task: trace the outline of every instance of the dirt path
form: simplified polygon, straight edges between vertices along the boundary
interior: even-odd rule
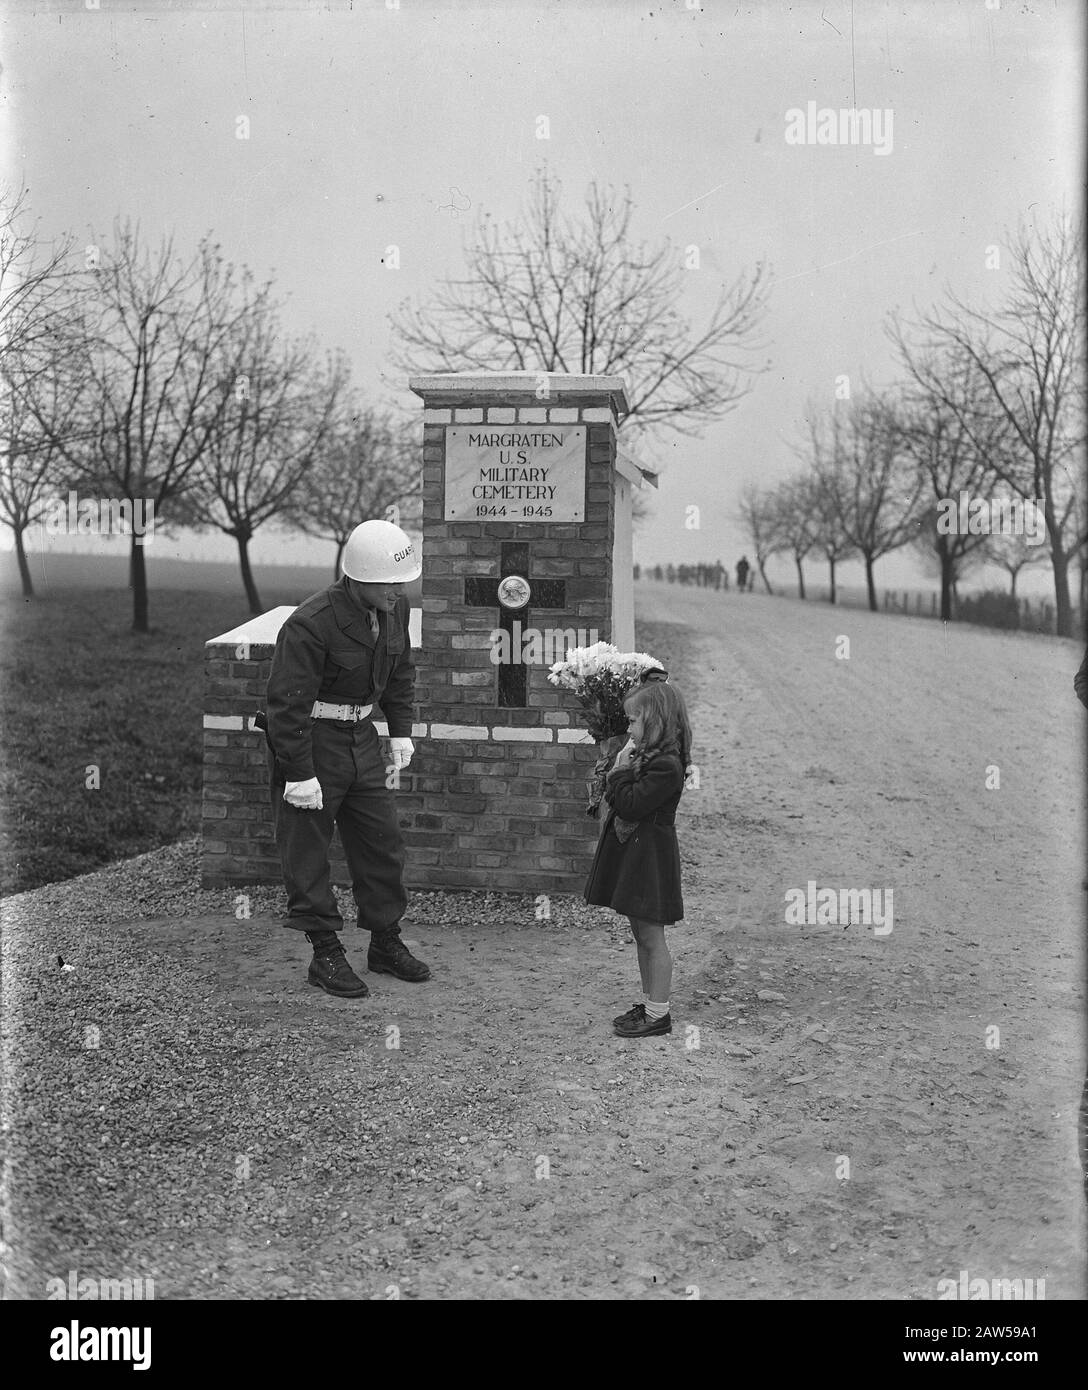
[[[791,604],[754,596],[709,596],[648,586],[640,612],[690,622],[695,647],[684,665],[709,772],[688,802],[689,892],[707,913],[720,901],[730,932],[697,961],[727,983],[720,1024],[754,1056],[744,1059],[741,1095],[756,1111],[745,1119],[760,1195],[748,1216],[779,1210],[785,1250],[799,1249],[781,1271],[783,1292],[843,1295],[845,1280],[868,1296],[934,1296],[936,1279],[967,1269],[984,1277],[1047,1277],[1048,1297],[1082,1297],[1083,1204],[1076,1161],[1075,1114],[1083,1073],[1082,712],[1070,686],[1080,656],[1076,645]],[[883,938],[855,927],[783,925],[783,893],[809,882],[894,888],[894,929]],[[852,1177],[835,1192],[827,1178],[837,1154],[850,1156]],[[751,999],[762,982],[787,997],[772,1007]],[[836,638],[850,636],[850,661],[835,660]],[[1000,789],[986,790],[986,768],[1000,768]]]
[[[1046,1298],[1083,1298],[1084,1209],[1074,1118],[1084,1070],[1079,709],[1071,691],[1075,646],[767,599],[641,585],[639,645],[663,658],[690,700],[700,781],[680,805],[687,924],[669,933],[676,960],[673,1037],[634,1044],[613,1038],[607,1021],[637,997],[636,956],[612,914],[557,902],[551,921],[535,921],[532,900],[419,895],[405,933],[436,971],[425,988],[374,977],[366,1005],[331,1000],[303,984],[304,946],[272,923],[273,894],[242,929],[228,895],[203,894],[204,914],[76,927],[37,893],[13,901],[5,944],[5,986],[22,1041],[8,1055],[14,1104],[8,1130],[14,1198],[5,1223],[12,1297],[40,1297],[43,1274],[154,1274],[158,1297],[935,1298],[942,1277],[1046,1278]],[[894,890],[893,929],[784,924],[783,894],[808,884]],[[76,1040],[86,1018],[102,1019],[108,1045],[89,1055]],[[62,979],[51,968],[56,950],[81,968]],[[850,661],[835,660],[835,638],[850,635]],[[1000,790],[985,789],[987,765],[1000,766]]]

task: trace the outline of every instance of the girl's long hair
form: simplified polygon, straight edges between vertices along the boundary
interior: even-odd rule
[[[631,716],[641,712],[645,713],[644,734],[640,745],[636,748],[634,761],[640,764],[656,754],[667,753],[677,756],[686,775],[689,766],[692,742],[692,730],[683,697],[673,684],[655,680],[634,687],[624,699],[624,708]]]

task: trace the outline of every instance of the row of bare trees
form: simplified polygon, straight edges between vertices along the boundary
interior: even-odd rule
[[[1088,497],[1085,484],[1083,233],[1064,217],[1039,234],[1021,229],[1011,246],[1007,292],[995,309],[981,309],[950,293],[942,305],[910,322],[893,313],[885,323],[902,369],[902,379],[883,389],[868,389],[823,411],[810,406],[796,451],[804,469],[775,487],[748,486],[741,495],[740,518],[752,542],[759,572],[769,592],[766,564],[771,555],[790,555],[796,567],[800,597],[805,597],[804,559],[815,554],[828,564],[831,602],[836,600],[836,567],[847,558],[863,561],[870,609],[877,609],[874,567],[879,559],[908,544],[920,549],[941,582],[941,618],[949,619],[956,585],[971,566],[988,560],[1007,569],[1014,584],[1020,569],[1047,558],[1053,573],[1057,634],[1074,635],[1069,569],[1079,559],[1082,607],[1088,558]],[[964,493],[984,500],[999,492],[1040,509],[1046,525],[1046,544],[1033,549],[1021,536],[952,531],[938,523],[940,503]]]
[[[135,224],[115,224],[110,246],[87,246],[78,263],[72,238],[45,245],[26,224],[25,197],[0,202],[0,389],[3,393],[0,516],[14,533],[24,595],[34,593],[24,536],[68,490],[144,508],[165,534],[179,527],[219,530],[237,543],[243,583],[252,611],[261,609],[248,546],[259,528],[274,520],[336,543],[337,555],[360,516],[379,515],[402,502],[409,513],[417,481],[410,437],[391,415],[359,401],[343,353],[320,351],[314,340],[284,331],[271,282],[258,283],[247,269],[233,266],[209,236],[187,257],[168,238],[150,246]],[[130,544],[134,631],[148,631],[148,589],[142,538],[134,529]]]
[[[210,236],[186,259],[168,239],[152,249],[133,224],[116,225],[110,248],[89,247],[76,267],[72,239],[45,248],[25,229],[22,197],[0,201],[0,315],[9,320],[0,357],[3,404],[0,516],[15,533],[24,592],[33,592],[23,537],[57,493],[73,487],[153,508],[156,528],[216,528],[235,539],[250,607],[261,608],[248,553],[255,531],[274,520],[335,541],[338,555],[357,520],[396,507],[409,524],[420,508],[412,425],[362,404],[350,384],[345,358],[284,332],[270,286],[228,262]],[[623,375],[629,387],[625,443],[656,427],[691,435],[736,407],[761,369],[756,333],[766,305],[769,273],[762,263],[720,282],[701,325],[692,325],[682,308],[688,269],[667,241],[649,247],[632,239],[633,200],[592,183],[580,209],[565,210],[559,183],[541,168],[521,216],[501,226],[483,212],[464,248],[465,274],[441,283],[425,304],[404,303],[392,318],[395,364],[406,372],[474,369]],[[131,561],[135,629],[147,631],[148,605],[143,545],[133,535]]]

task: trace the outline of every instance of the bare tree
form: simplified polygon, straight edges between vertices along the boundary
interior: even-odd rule
[[[40,348],[51,351],[50,345],[60,325],[70,313],[73,288],[73,274],[69,266],[72,244],[70,235],[46,243],[28,223],[27,192],[25,188],[16,193],[6,186],[0,188],[0,363],[7,354],[18,355],[24,363]]]
[[[820,489],[848,542],[861,556],[865,566],[868,600],[871,611],[878,611],[874,572],[875,561],[908,543],[917,532],[919,500],[924,482],[903,452],[902,439],[889,398],[869,392],[856,400],[837,403],[828,430],[828,441],[820,471]]]
[[[48,411],[61,431],[71,432],[73,409],[78,396],[78,375],[71,371],[70,345],[63,330],[70,317],[74,298],[73,276],[68,268],[71,237],[45,243],[28,224],[25,188],[16,194],[6,188],[0,190],[0,453],[0,519],[13,530],[23,596],[30,599],[34,591],[25,545],[25,530],[43,518],[61,454],[51,432],[41,430],[34,405]]]
[[[76,435],[56,438],[62,453],[83,482],[114,498],[149,510],[157,526],[191,483],[191,477],[226,402],[216,367],[240,311],[236,301],[239,274],[223,259],[219,246],[205,236],[190,259],[179,258],[169,237],[154,251],[142,245],[137,225],[115,224],[113,248],[87,271],[87,294],[79,327],[89,385],[87,415]],[[133,529],[131,548],[134,632],[148,632],[148,598],[143,538]]]
[[[335,412],[347,382],[348,368],[343,356],[334,354],[322,361],[312,340],[283,337],[267,284],[246,296],[246,311],[237,318],[222,345],[222,361],[217,365],[223,401],[192,477],[192,484],[177,504],[187,523],[197,529],[213,526],[237,542],[242,580],[252,614],[263,610],[250,563],[249,545],[257,530],[269,520],[288,511],[297,488],[320,455],[333,427]]]
[[[1002,479],[1024,498],[1041,501],[1048,532],[1055,589],[1056,631],[1060,636],[1072,636],[1073,617],[1069,591],[1069,565],[1088,542],[1088,525],[1075,481],[1084,448],[1084,314],[1083,229],[1061,216],[1052,228],[1033,235],[1021,227],[1011,246],[1009,288],[1000,306],[992,311],[977,310],[950,293],[945,308],[924,317],[920,325],[935,345],[961,352],[973,363],[985,384],[992,410],[1008,428],[1009,450],[995,461]]]
[[[924,481],[923,496],[929,500],[920,514],[917,543],[923,550],[932,548],[937,558],[936,573],[941,584],[940,617],[944,622],[952,619],[952,599],[958,582],[969,566],[968,557],[983,547],[987,536],[963,531],[950,532],[938,525],[937,504],[957,500],[962,491],[973,497],[988,495],[1001,477],[1001,460],[1009,451],[1009,430],[1005,421],[993,411],[986,383],[971,358],[956,347],[938,353],[913,346],[895,315],[889,320],[888,331],[910,376],[895,404],[895,423],[903,448]]]
[[[967,576],[979,570],[985,563],[985,536],[969,536],[972,544],[968,546],[948,546],[947,541],[960,542],[961,535],[949,536],[938,530],[938,507],[922,499],[917,515],[917,530],[908,545],[916,552],[924,573],[938,581],[941,590],[940,613],[942,621],[950,621],[955,617],[959,598],[959,586]]]
[[[13,531],[23,597],[28,599],[35,595],[26,549],[25,534],[28,528],[46,519],[63,479],[65,457],[58,441],[77,432],[82,383],[61,340],[52,343],[40,342],[27,350],[5,351],[0,358],[0,517]],[[44,430],[39,422],[44,416],[51,423]]]
[[[788,551],[792,556],[797,570],[799,596],[803,601],[806,597],[803,567],[803,560],[816,543],[813,500],[816,489],[813,480],[806,476],[789,479],[777,487],[769,500],[776,517],[776,528],[783,551]]]
[[[500,227],[487,213],[479,217],[472,244],[465,247],[467,274],[444,282],[432,302],[417,307],[405,302],[391,319],[397,343],[397,364],[405,371],[513,370],[624,375],[629,387],[629,423],[639,428],[663,424],[690,435],[732,410],[751,388],[756,329],[766,304],[768,274],[762,263],[723,286],[703,328],[695,331],[679,307],[687,273],[676,251],[667,242],[653,249],[631,241],[632,202],[628,192],[622,198],[592,183],[581,219],[570,218],[560,210],[560,184],[543,171],[534,178],[526,217]]]
[[[1018,577],[1023,570],[1047,564],[1050,558],[1048,551],[1042,546],[1029,546],[1022,536],[993,535],[983,538],[982,557],[988,562],[1004,570],[1010,576],[1010,596],[1016,598]]]
[[[837,565],[855,554],[855,548],[848,535],[836,503],[842,491],[840,472],[842,461],[834,447],[827,448],[820,420],[810,407],[807,458],[812,470],[809,478],[810,524],[814,547],[822,553],[829,565],[829,603],[837,604]]]
[[[373,518],[394,520],[395,524],[410,526],[420,511],[418,452],[412,435],[387,412],[357,405],[343,410],[316,453],[314,461],[292,496],[289,515],[296,526],[310,536],[335,541],[334,578],[339,578],[343,549],[353,529],[362,521]]]
[[[779,527],[779,519],[772,493],[760,488],[757,483],[749,482],[741,491],[738,513],[738,520],[750,537],[756,557],[756,562],[767,593],[773,594],[765,569],[767,560],[785,547]]]

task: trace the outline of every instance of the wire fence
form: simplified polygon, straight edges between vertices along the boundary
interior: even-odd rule
[[[1014,596],[1009,591],[988,590],[952,595],[951,620],[1005,629],[1054,634],[1055,630],[1056,608],[1054,601],[1040,595]],[[877,589],[878,609],[885,613],[933,619],[940,619],[940,594],[938,589],[882,588]],[[736,586],[710,566],[673,566],[674,583],[737,592]],[[870,606],[865,586],[836,585],[837,606],[866,609]],[[830,588],[827,584],[806,583],[806,601],[818,603],[830,603]],[[1074,631],[1084,631],[1085,611],[1073,594]],[[796,585],[776,584],[774,595],[798,600],[800,596]],[[635,577],[652,581],[656,579],[655,570],[645,566]],[[754,573],[749,584],[754,591],[764,592],[758,573]],[[664,571],[661,578],[669,582]]]
[[[1009,629],[1053,634],[1055,630],[1056,607],[1054,601],[1038,595],[1016,597],[1007,591],[988,590],[951,595],[951,620]],[[940,594],[938,589],[878,588],[877,595],[880,612],[933,619],[940,619]],[[869,608],[867,589],[862,586],[840,586],[836,594],[836,604],[846,607]],[[830,602],[830,586],[806,584],[807,601]],[[798,598],[796,585],[781,591],[791,598]],[[1081,616],[1076,616],[1076,627],[1080,630]],[[1074,614],[1078,608],[1074,599]]]

